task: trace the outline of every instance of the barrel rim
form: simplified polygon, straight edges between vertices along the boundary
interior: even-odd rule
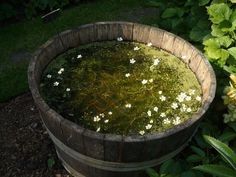
[[[201,108],[194,114],[193,114],[191,118],[186,121],[163,132],[157,132],[149,133],[142,135],[136,134],[138,135],[125,135],[109,134],[101,133],[88,129],[86,129],[79,125],[65,118],[58,113],[53,109],[49,107],[49,106],[41,96],[39,91],[39,87],[37,84],[35,76],[35,69],[37,66],[36,62],[38,58],[39,54],[45,52],[45,47],[47,47],[47,44],[54,41],[59,36],[55,36],[51,38],[38,49],[33,55],[30,61],[28,69],[28,75],[29,87],[36,105],[41,111],[48,112],[53,112],[53,115],[59,117],[62,124],[64,120],[65,121],[75,128],[79,129],[83,129],[88,132],[90,136],[96,139],[111,141],[119,141],[121,140],[125,142],[141,142],[145,140],[151,140],[164,138],[171,135],[176,133],[186,128],[191,126],[200,119],[209,107],[215,96],[216,86],[216,79],[214,71],[212,67],[206,57],[195,47],[187,41],[180,37],[174,34],[159,28],[147,25],[137,23],[120,21],[107,21],[103,22],[99,22],[82,25],[73,29],[67,30],[60,33],[59,35],[62,35],[68,32],[68,33],[75,30],[78,30],[89,27],[93,27],[95,25],[117,24],[130,25],[139,25],[144,27],[148,27],[153,29],[162,31],[182,40],[189,46],[191,46],[201,57],[201,59],[207,67],[210,74],[211,81],[209,94],[207,98],[204,102]]]

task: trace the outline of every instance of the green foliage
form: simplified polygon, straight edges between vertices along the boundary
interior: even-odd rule
[[[219,177],[235,177],[236,175],[236,171],[233,170],[233,169],[226,167],[222,165],[199,165],[201,166],[194,167],[194,169],[202,171],[210,174],[215,175]]]
[[[204,138],[208,144],[209,143],[215,150],[219,151],[218,152],[223,158],[231,167],[231,168],[225,165],[212,165],[214,164],[201,165],[194,167],[194,169],[199,170],[203,172],[207,173],[221,177],[235,177],[236,175],[236,155],[235,153],[229,146],[222,142],[212,137],[208,136],[205,135]]]
[[[225,160],[231,165],[234,170],[236,170],[236,155],[235,153],[229,146],[222,142],[212,137],[204,135],[204,138],[208,144],[209,143],[215,150],[219,151],[218,152],[223,158]]]
[[[203,43],[205,47],[204,46],[205,53],[211,61],[215,61],[220,68],[224,68],[228,72],[232,73],[236,71],[235,67],[236,65],[236,32],[235,34],[236,26],[236,9],[228,3],[215,3],[206,8],[209,15],[209,19],[210,19],[212,23],[211,30],[212,28],[211,36],[205,39]]]
[[[202,42],[203,38],[209,34],[210,32],[210,27],[209,22],[207,19],[207,12],[205,8],[205,5],[209,4],[211,0],[201,0],[197,1],[193,0],[181,0],[177,1],[177,0],[173,1],[159,0],[149,0],[148,5],[159,8],[160,12],[160,13],[158,17],[159,19],[157,23],[158,26],[181,36],[187,39],[197,43]]]

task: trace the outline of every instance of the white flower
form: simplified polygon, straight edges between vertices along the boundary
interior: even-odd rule
[[[144,85],[147,84],[148,81],[145,79],[143,79],[141,83]]]
[[[57,86],[59,85],[59,82],[55,81],[57,82],[53,82],[55,83],[52,85]]]
[[[150,42],[146,44],[148,45],[146,46],[151,47],[152,45],[152,43]]]
[[[151,129],[152,125],[151,124],[148,124],[144,127],[148,130],[149,129]]]
[[[171,106],[173,109],[177,109],[178,108],[178,104],[175,102],[173,102]]]
[[[126,72],[125,77],[129,78],[127,77],[130,77],[130,73],[127,73]]]
[[[180,109],[181,112],[185,112],[187,109],[186,105],[184,104],[182,104],[182,107]]]
[[[199,96],[197,96],[196,99],[197,101],[201,101],[201,97]]]
[[[128,104],[125,105],[126,108],[131,108],[132,106],[132,105],[128,103]]]
[[[162,95],[162,96],[159,97],[161,101],[165,101],[166,99],[166,97]]]
[[[109,119],[106,119],[104,122],[104,123],[108,123],[109,121]]]
[[[112,115],[112,112],[110,111],[107,113],[110,115]]]
[[[72,90],[70,88],[66,88],[66,91],[69,92]]]
[[[101,120],[99,116],[95,116],[93,120],[95,122],[99,122]]]
[[[53,76],[49,74],[48,73],[46,77],[49,78],[51,78]]]
[[[161,113],[160,116],[162,117],[166,117],[166,114],[165,113]]]
[[[162,94],[162,91],[158,91],[159,94]]]
[[[153,79],[149,79],[149,82],[152,83],[153,81]]]
[[[186,59],[187,57],[188,56],[184,55],[183,54],[182,59]]]
[[[99,116],[101,116],[103,119],[105,116],[105,114],[104,113],[100,113]]]
[[[77,54],[77,59],[83,58],[82,57],[82,55],[80,53],[78,56]]]
[[[191,96],[186,96],[185,99],[186,101],[190,101],[191,100]]]
[[[140,50],[140,48],[136,46],[135,48],[134,46],[134,51]]]
[[[64,72],[64,68],[61,68],[58,72],[59,75],[63,73]]]
[[[149,117],[152,115],[151,111],[149,110],[148,109],[147,113]]]
[[[160,60],[158,59],[154,59],[153,65],[156,66],[159,64]]]
[[[187,108],[186,110],[187,112],[191,112],[193,110],[191,108]]]
[[[123,41],[123,38],[122,37],[118,37],[117,40],[119,42]]]
[[[166,117],[163,121],[164,124],[170,124],[172,122],[167,118]]]
[[[131,60],[130,58],[130,63],[133,64],[137,61],[133,58]]]
[[[98,127],[96,131],[97,132],[101,131],[100,130],[100,127]]]
[[[195,90],[194,89],[190,89],[189,91],[189,95],[194,95],[195,94]]]
[[[180,124],[181,122],[180,117],[177,116],[176,119],[173,120],[173,124],[176,125]]]
[[[187,97],[186,93],[182,92],[177,96],[177,100],[180,102],[183,102],[186,97]]]
[[[143,130],[139,131],[140,136],[141,135],[144,135],[146,133],[144,132],[146,131]]]
[[[153,122],[152,118],[149,122],[150,123],[152,124]]]
[[[158,112],[158,107],[154,107],[153,110],[156,112]]]

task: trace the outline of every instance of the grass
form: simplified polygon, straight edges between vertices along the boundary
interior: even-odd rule
[[[27,51],[32,53],[41,45],[45,42],[52,36],[56,34],[56,28],[58,31],[62,31],[84,24],[98,21],[119,20],[127,20],[128,17],[120,14],[130,11],[137,8],[143,7],[145,0],[138,0],[140,1],[132,0],[98,0],[100,1],[95,1],[81,4],[75,7],[68,9],[62,11],[61,16],[54,21],[55,26],[52,24],[44,24],[39,17],[32,20],[27,20],[0,28],[0,102],[6,101],[15,96],[27,91],[28,89],[27,76],[27,72],[28,60],[23,60],[18,62],[12,61],[10,56],[14,53],[18,51]],[[155,18],[147,19],[143,17],[140,18],[140,22],[150,24],[155,22]]]

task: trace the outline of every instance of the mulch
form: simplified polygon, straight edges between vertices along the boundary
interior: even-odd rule
[[[54,146],[47,133],[40,119],[39,114],[34,104],[32,97],[30,93],[26,93],[6,103],[0,103],[0,176],[3,177],[69,177],[68,173],[65,171],[57,157],[56,152]],[[54,163],[48,164],[49,159],[56,162]]]

